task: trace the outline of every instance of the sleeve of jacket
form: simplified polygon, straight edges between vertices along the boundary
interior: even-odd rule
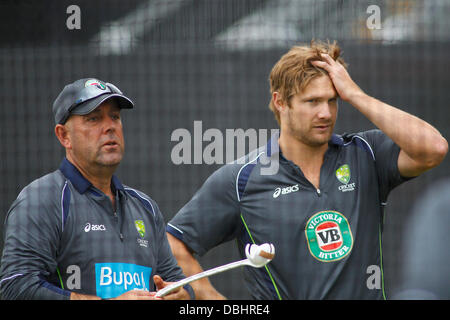
[[[41,180],[36,180],[22,191],[11,207],[7,214],[4,227],[4,245],[0,273],[0,290],[2,299],[46,299],[59,300],[70,298],[70,292],[59,288],[47,281],[48,276],[55,273],[57,267],[56,256],[59,242],[61,226],[60,209],[60,205],[56,199],[53,188],[46,188],[47,184]]]
[[[361,133],[361,136],[365,138],[369,143],[374,154],[377,173],[379,181],[380,194],[382,201],[386,201],[389,194],[395,187],[413,178],[402,177],[398,168],[398,159],[400,151],[400,147],[391,139],[379,129],[374,129]]]
[[[166,225],[162,215],[158,206],[155,201],[152,201],[153,208],[155,209],[155,216],[156,226],[158,241],[158,256],[157,263],[158,267],[155,273],[161,276],[164,281],[169,282],[175,282],[185,278],[185,276],[182,272],[182,269],[178,265],[176,260],[171,251],[170,246],[168,242],[166,232],[165,233]],[[191,299],[195,299],[194,291],[190,285],[183,286],[188,292],[191,298]]]

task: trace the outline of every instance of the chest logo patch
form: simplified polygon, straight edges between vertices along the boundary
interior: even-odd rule
[[[138,232],[142,239],[143,238],[144,238],[146,233],[145,226],[144,222],[141,220],[135,220],[135,225]]]
[[[350,168],[348,164],[345,164],[341,166],[336,170],[336,178],[343,184],[338,187],[338,189],[342,192],[355,191],[355,183],[349,183],[351,178],[351,173]]]
[[[349,164],[345,164],[341,166],[336,170],[336,176],[339,181],[344,184],[348,184],[349,180],[350,182],[351,174],[350,169],[348,165]]]
[[[137,231],[140,236],[140,238],[137,238],[137,243],[142,247],[148,248],[148,240],[144,239],[146,234],[146,229],[143,220],[135,220],[135,226]]]
[[[310,218],[306,224],[305,233],[309,250],[312,256],[318,260],[324,262],[330,262],[337,261],[344,258],[351,252],[353,245],[353,238],[349,223],[344,215],[336,211],[330,211],[322,211],[315,214]]]

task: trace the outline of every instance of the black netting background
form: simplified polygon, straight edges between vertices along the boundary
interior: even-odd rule
[[[214,127],[225,133],[226,129],[273,129],[278,127],[267,106],[269,99],[268,74],[274,63],[294,44],[308,42],[312,39],[338,39],[354,80],[369,94],[422,118],[438,128],[445,137],[450,138],[450,81],[448,75],[450,68],[450,1],[442,1],[228,0],[169,0],[31,1],[1,1],[0,8],[0,217],[2,222],[9,207],[23,187],[33,180],[57,168],[64,153],[53,132],[52,103],[64,85],[79,78],[95,77],[115,84],[137,104],[135,110],[123,113],[127,153],[117,173],[124,183],[144,191],[157,201],[167,221],[188,201],[205,180],[220,165],[194,164],[174,165],[170,153],[177,142],[171,141],[171,135],[177,128],[185,128],[193,133],[194,121],[201,121],[203,131]],[[384,272],[387,294],[394,292],[402,271],[402,240],[408,232],[408,215],[415,200],[428,186],[449,173],[449,163],[447,159],[441,166],[394,190],[389,199],[384,234]],[[237,270],[212,277],[213,284],[229,298],[242,299],[250,297],[243,285],[241,272]],[[365,118],[346,104],[341,104],[336,129],[337,133],[363,130],[373,127]],[[200,259],[205,269],[235,260],[237,256],[234,243],[228,243],[215,249]],[[66,23],[69,16],[65,9],[72,4],[78,5],[81,12],[81,29],[68,30]],[[370,29],[367,24],[371,13],[366,12],[370,5],[377,5],[381,14],[381,29]]]

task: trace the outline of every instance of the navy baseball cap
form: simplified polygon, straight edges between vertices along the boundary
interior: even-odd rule
[[[106,83],[100,80],[93,78],[84,78],[67,85],[64,88],[53,103],[53,112],[56,124],[64,124],[71,114],[82,115],[90,113],[106,100],[111,98],[115,98],[120,108],[125,108],[129,109],[134,107],[134,103],[121,92],[117,87],[110,83]]]

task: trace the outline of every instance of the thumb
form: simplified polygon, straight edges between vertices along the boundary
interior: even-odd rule
[[[163,288],[164,286],[164,282],[163,280],[159,275],[155,275],[153,278],[157,291]]]

